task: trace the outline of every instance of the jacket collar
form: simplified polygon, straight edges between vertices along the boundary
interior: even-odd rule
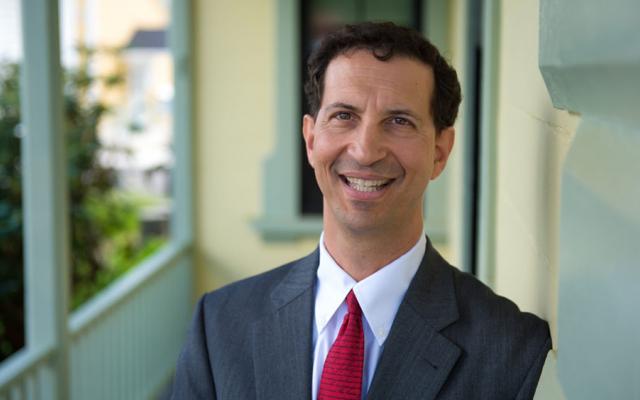
[[[444,336],[440,332],[459,318],[453,275],[453,270],[428,241],[425,255],[398,310],[378,364],[367,398],[374,399],[402,398],[409,399],[434,399],[460,355],[461,350]],[[258,399],[309,399],[311,395],[312,350],[311,345],[314,297],[314,287],[320,252],[316,249],[313,253],[295,262],[289,272],[274,289],[271,296],[273,312],[254,324],[253,346],[254,350],[254,369]]]
[[[453,268],[442,258],[429,241],[423,260],[400,306],[377,367],[367,398],[372,399],[385,399],[394,398],[431,400],[435,398],[461,353],[461,349],[439,332],[456,321],[459,317],[453,277]]]

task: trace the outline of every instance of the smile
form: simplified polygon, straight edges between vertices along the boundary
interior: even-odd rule
[[[348,186],[357,191],[362,192],[374,192],[382,190],[385,187],[393,180],[391,179],[365,179],[346,176],[343,176],[344,181]]]

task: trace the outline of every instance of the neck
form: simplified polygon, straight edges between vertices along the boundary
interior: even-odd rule
[[[417,242],[422,234],[422,221],[409,229],[405,226],[395,232],[356,232],[325,225],[324,236],[324,245],[329,253],[341,268],[357,281],[364,279],[390,263],[411,249]]]

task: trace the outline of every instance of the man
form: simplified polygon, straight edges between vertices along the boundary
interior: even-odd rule
[[[456,74],[434,47],[414,31],[387,23],[367,23],[344,28],[328,36],[309,59],[309,79],[305,88],[311,112],[303,118],[303,130],[307,154],[324,197],[323,232],[318,248],[310,256],[205,295],[198,303],[190,333],[177,365],[173,398],[201,399],[532,399],[550,343],[548,324],[531,314],[520,312],[512,302],[497,295],[473,277],[450,266],[434,249],[423,233],[423,198],[428,182],[442,173],[454,143],[454,123],[461,97]]]

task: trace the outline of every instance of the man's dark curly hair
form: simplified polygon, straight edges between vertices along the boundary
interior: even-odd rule
[[[324,90],[324,76],[329,63],[335,58],[352,50],[370,50],[379,61],[386,61],[397,55],[412,58],[432,67],[435,80],[435,87],[431,102],[431,112],[437,132],[454,124],[461,99],[461,89],[456,72],[441,55],[437,48],[413,29],[398,26],[390,22],[367,22],[353,25],[347,25],[338,30],[327,35],[310,56],[307,65],[308,78],[304,88],[309,105],[310,114],[315,118],[319,110]]]

